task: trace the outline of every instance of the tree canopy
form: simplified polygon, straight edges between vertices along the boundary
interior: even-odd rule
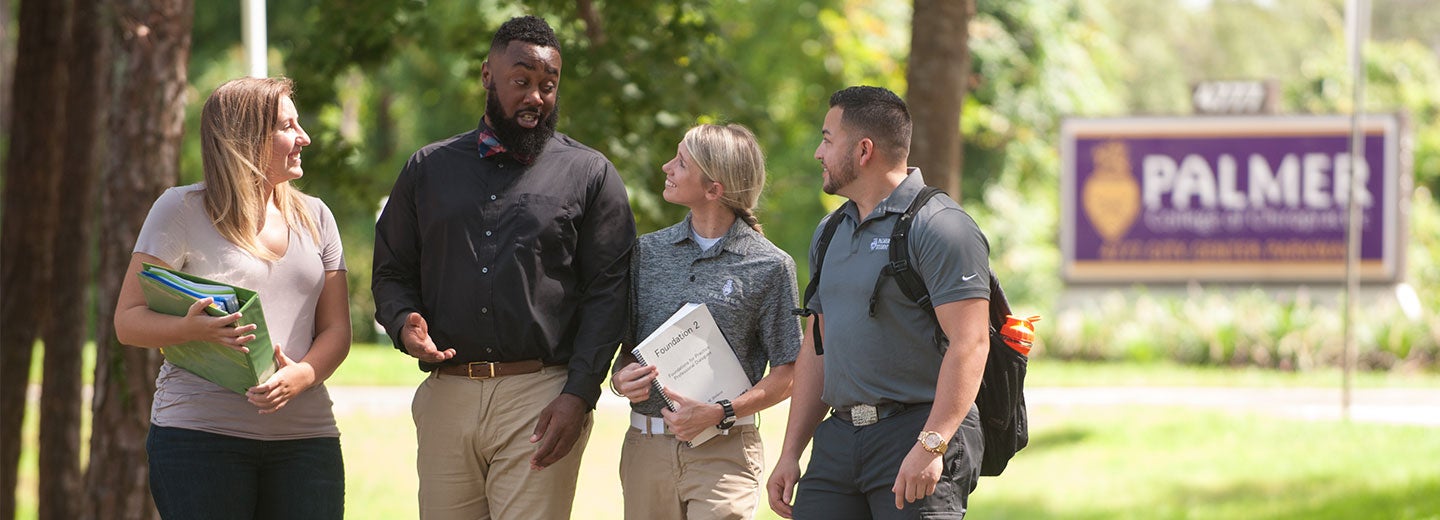
[[[305,189],[324,196],[341,220],[349,253],[357,332],[367,335],[370,224],[395,175],[410,153],[425,143],[469,130],[483,113],[484,95],[477,78],[494,28],[513,15],[542,15],[557,28],[566,60],[561,92],[561,130],[608,155],[625,178],[642,232],[676,221],[684,210],[659,199],[663,165],[687,127],[698,122],[735,121],[754,128],[767,154],[770,179],[759,215],[771,239],[802,260],[817,218],[839,200],[819,193],[812,151],[829,92],[849,84],[877,84],[904,93],[910,10],[907,4],[875,0],[607,2],[548,0],[527,3],[298,0],[269,13],[272,70],[297,80],[297,103],[316,143],[308,153]],[[1217,0],[1208,4],[1175,0],[1024,0],[980,3],[970,26],[971,78],[961,121],[965,154],[962,191],[972,212],[998,211],[986,227],[1008,238],[996,244],[1001,272],[1016,271],[1013,296],[1025,302],[1059,290],[1054,230],[1058,159],[1054,145],[1060,119],[1068,115],[1189,114],[1189,87],[1198,80],[1272,77],[1281,87],[1281,113],[1348,112],[1342,1],[1267,1]],[[1369,110],[1409,109],[1415,121],[1433,120],[1437,96],[1426,89],[1437,68],[1434,48],[1423,41],[1425,22],[1379,16],[1370,52]],[[241,74],[237,2],[221,2],[196,13],[190,129],[206,92],[224,80]],[[1418,184],[1440,187],[1436,131],[1419,127],[1416,166]],[[187,148],[182,176],[198,181],[199,157],[193,142]],[[1378,0],[1373,10],[1379,14],[1410,0]]]

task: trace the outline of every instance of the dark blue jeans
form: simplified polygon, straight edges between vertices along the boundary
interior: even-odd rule
[[[344,505],[344,469],[339,439],[330,437],[275,441],[260,441],[186,429],[163,427],[151,424],[147,440],[151,493],[162,518],[169,520],[207,519],[343,519]]]
[[[892,487],[904,459],[917,442],[916,438],[926,422],[931,406],[914,406],[871,425],[858,427],[833,416],[823,421],[815,430],[809,466],[798,483],[793,512],[796,520],[864,520],[963,519],[968,505],[968,494],[974,490],[983,453],[983,440],[979,427],[977,408],[972,408],[951,440],[942,464],[942,475],[933,494],[897,511]]]

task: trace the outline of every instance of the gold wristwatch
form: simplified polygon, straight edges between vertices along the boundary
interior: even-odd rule
[[[944,455],[948,446],[948,442],[940,433],[932,431],[922,431],[917,438],[922,448],[929,452],[939,455]]]

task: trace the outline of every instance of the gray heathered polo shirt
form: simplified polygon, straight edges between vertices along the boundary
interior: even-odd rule
[[[861,224],[855,204],[847,201],[823,267],[820,286],[809,307],[825,315],[823,335],[825,375],[822,400],[833,407],[890,402],[913,403],[933,402],[944,347],[935,344],[937,323],[911,299],[907,298],[893,280],[887,280],[881,289],[875,317],[869,316],[869,300],[881,269],[889,260],[889,240],[895,223],[924,185],[919,169],[911,168],[908,176]],[[934,197],[922,207],[913,223],[909,241],[911,262],[922,277],[935,305],[975,298],[989,299],[988,242],[972,218],[948,197]],[[823,220],[812,239],[810,265],[814,269],[815,241],[824,225]]]
[[[798,320],[790,311],[799,305],[794,260],[738,218],[720,242],[703,252],[692,238],[690,218],[688,214],[682,222],[640,237],[633,257],[632,274],[634,314],[625,343],[631,345],[653,332],[679,308],[689,302],[706,303],[753,385],[764,376],[766,367],[794,363],[799,350],[801,334]],[[660,417],[664,402],[652,391],[651,399],[631,406],[634,411],[653,417]]]

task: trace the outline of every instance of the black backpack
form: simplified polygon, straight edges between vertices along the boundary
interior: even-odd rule
[[[984,476],[996,476],[1001,474],[1014,454],[1028,445],[1028,426],[1023,389],[1028,357],[1007,346],[999,332],[1011,311],[996,277],[990,272],[990,346],[979,392],[976,398],[985,445],[980,474]],[[874,316],[880,288],[887,278],[894,278],[904,294],[915,301],[935,318],[929,294],[923,280],[911,266],[908,250],[908,234],[916,213],[931,198],[944,192],[938,188],[925,186],[895,224],[889,244],[889,262],[880,272],[869,302],[869,314]],[[816,243],[815,269],[806,288],[801,309],[796,309],[795,314],[808,317],[816,313],[809,308],[809,303],[817,291],[823,264],[831,240],[839,224],[841,208],[831,214]],[[812,334],[817,355],[823,355],[823,344],[817,320],[813,323]],[[943,340],[943,331],[937,326],[937,342]]]

